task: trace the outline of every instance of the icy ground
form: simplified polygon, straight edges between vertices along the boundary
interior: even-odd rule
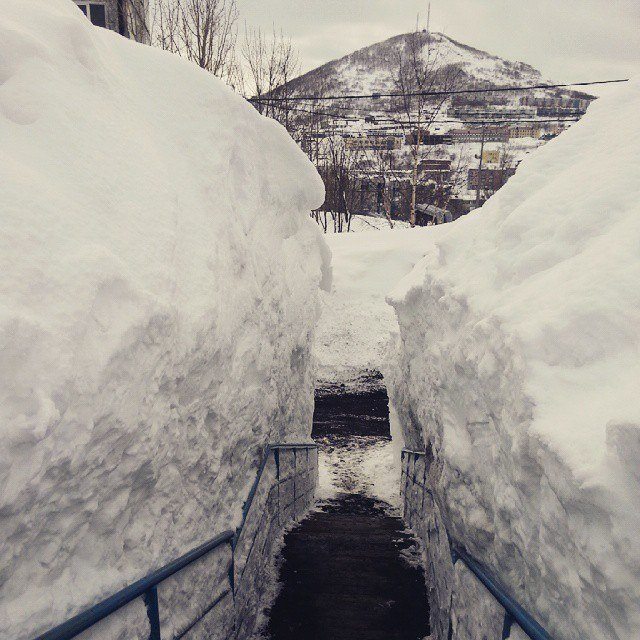
[[[391,441],[389,425],[386,390],[379,378],[365,378],[359,380],[358,388],[342,389],[335,393],[322,390],[316,393],[316,408],[314,418],[313,438],[320,445],[318,498],[322,501],[330,500],[346,493],[357,493],[379,500],[397,510],[399,506],[399,468],[395,459],[395,444]]]

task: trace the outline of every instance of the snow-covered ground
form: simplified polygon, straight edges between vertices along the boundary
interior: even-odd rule
[[[236,523],[265,442],[307,438],[311,427],[313,377],[309,365],[313,327],[318,314],[318,285],[329,282],[328,253],[308,211],[322,204],[323,188],[316,171],[279,124],[265,118],[207,73],[174,56],[124,40],[110,31],[94,28],[69,0],[3,0],[0,15],[0,212],[0,434],[0,638],[28,638]]]
[[[317,495],[319,500],[333,499],[341,493],[361,493],[382,501],[397,509],[400,507],[400,470],[397,460],[397,453],[395,445],[392,441],[373,436],[353,436],[350,441],[339,446],[325,445],[319,458],[319,483]]]
[[[524,160],[514,178],[481,209],[450,225],[431,228],[425,238],[425,258],[390,296],[399,320],[398,360],[387,378],[408,445],[424,450],[430,446],[435,457],[429,477],[436,498],[435,520],[445,525],[451,537],[494,570],[509,589],[558,639],[600,638],[633,640],[640,636],[640,472],[640,166],[638,151],[640,147],[640,82],[636,79],[593,104],[583,120]],[[436,572],[445,583],[451,563],[446,551],[427,545]],[[460,580],[454,598],[457,607],[474,607],[473,589]],[[486,621],[481,610],[467,617],[467,637],[477,638]],[[433,612],[447,614],[450,594],[434,590]]]
[[[388,219],[382,216],[361,215],[357,214],[352,216],[349,228],[349,233],[355,233],[395,229],[400,229],[409,228],[409,223],[401,220],[392,220],[393,227],[389,224]],[[340,233],[347,233],[346,228],[343,228],[343,231],[338,231],[334,227],[330,215],[328,215],[328,223],[326,231],[327,234]]]
[[[391,332],[397,331],[397,323],[393,310],[385,301],[385,297],[401,278],[408,273],[423,256],[428,245],[427,239],[433,227],[409,229],[390,229],[354,234],[327,234],[325,238],[332,252],[333,283],[330,292],[322,293],[322,314],[319,322],[314,349],[320,383],[354,383],[366,371],[380,371],[386,358],[387,346]]]

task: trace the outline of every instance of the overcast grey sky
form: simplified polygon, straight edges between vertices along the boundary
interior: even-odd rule
[[[578,81],[611,77],[621,77],[640,72],[640,0],[431,0],[431,29],[443,31],[454,39],[508,59],[526,62],[541,70],[544,76],[557,81]],[[238,0],[241,20],[269,29],[274,25],[292,38],[300,53],[303,70],[307,70],[359,48],[394,35],[413,30],[418,12],[423,25],[426,21],[428,1],[408,0]]]

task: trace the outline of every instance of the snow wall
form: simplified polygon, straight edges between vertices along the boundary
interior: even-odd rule
[[[0,638],[30,638],[237,523],[266,443],[306,439],[310,435],[313,399],[310,347],[318,312],[317,287],[329,284],[328,250],[307,212],[323,201],[323,186],[315,170],[280,125],[265,118],[208,73],[172,55],[124,40],[112,32],[92,27],[70,0],[1,0],[0,7],[0,355]],[[199,585],[195,567],[182,595],[196,607]],[[84,637],[144,637],[149,631],[129,629]]]
[[[459,561],[453,568],[449,541],[462,545],[496,575],[514,597],[558,640],[603,638],[632,640],[640,637],[640,417],[640,120],[640,82],[636,79],[594,103],[581,121],[524,161],[513,178],[478,211],[452,224],[432,229],[423,259],[389,296],[400,325],[396,362],[386,374],[407,447],[427,452],[425,473],[429,495],[414,490],[406,495],[410,510],[419,511],[422,522],[413,521],[425,539],[431,590],[432,626],[437,639],[501,639],[503,611]]]

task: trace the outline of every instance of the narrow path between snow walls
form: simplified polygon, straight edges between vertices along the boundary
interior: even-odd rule
[[[426,588],[417,540],[405,527],[398,508],[399,479],[396,473],[387,474],[391,460],[391,442],[387,394],[379,375],[361,378],[355,386],[347,388],[342,384],[321,388],[316,393],[313,436],[320,446],[321,473],[319,503],[310,515],[286,535],[280,574],[281,588],[270,613],[267,634],[271,640],[420,640],[429,635],[429,625]],[[379,493],[389,498],[390,502],[380,498]],[[376,476],[387,479],[376,483]]]

